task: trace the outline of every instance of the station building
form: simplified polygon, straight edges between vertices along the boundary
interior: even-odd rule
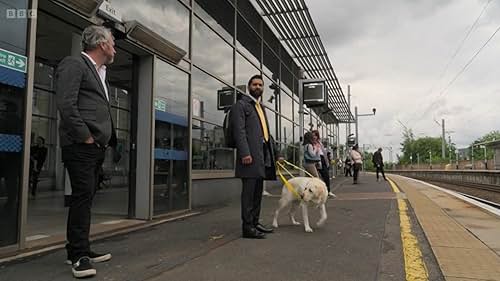
[[[246,91],[247,80],[256,73],[263,73],[265,89],[263,97],[272,134],[278,142],[281,155],[298,165],[300,140],[298,85],[301,78],[325,78],[328,86],[328,105],[318,108],[304,108],[304,129],[319,129],[323,141],[330,149],[339,145],[339,123],[352,122],[352,116],[322,43],[303,0],[272,1],[268,0],[111,0],[0,0],[0,257],[32,248],[48,237],[58,235],[64,236],[67,210],[63,203],[63,196],[69,181],[61,161],[61,149],[58,138],[58,118],[54,89],[54,71],[60,60],[69,55],[79,55],[82,29],[91,24],[105,25],[114,32],[117,53],[114,63],[108,67],[107,75],[110,88],[110,101],[119,143],[117,149],[121,157],[109,149],[103,169],[103,178],[93,206],[93,224],[133,219],[149,220],[223,202],[240,194],[240,181],[234,178],[235,152],[224,146],[222,126],[225,114],[217,106],[218,93],[222,91]],[[30,195],[30,156],[39,137],[43,138],[47,154],[41,170],[36,197]]]

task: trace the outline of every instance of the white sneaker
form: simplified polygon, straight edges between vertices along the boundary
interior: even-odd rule
[[[270,196],[273,194],[271,194],[265,190],[263,190],[262,195],[265,196]]]
[[[334,193],[330,192],[329,191],[328,196],[329,196],[333,198],[336,198],[337,197]]]

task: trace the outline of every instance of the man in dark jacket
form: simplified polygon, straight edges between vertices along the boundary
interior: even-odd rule
[[[112,119],[109,98],[109,90],[106,80],[106,65],[112,63],[115,55],[114,40],[110,30],[101,26],[89,26],[82,32],[82,41],[83,51],[78,57],[65,57],[58,66],[55,77],[55,89],[58,109],[61,117],[61,121],[59,130],[62,149],[62,159],[69,174],[72,192],[69,201],[69,211],[67,223],[67,248],[68,262],[73,265],[72,270],[74,277],[81,278],[95,275],[96,271],[91,264],[111,259],[111,253],[99,254],[90,250],[89,233],[91,221],[91,211],[92,201],[96,191],[99,168],[104,160],[106,147],[116,145],[116,136]]]
[[[373,154],[372,161],[373,163],[376,168],[376,173],[377,181],[380,181],[379,174],[381,172],[384,179],[384,180],[388,181],[387,180],[385,176],[383,166],[384,166],[383,159],[381,152],[382,152],[382,148],[380,148]]]
[[[263,93],[263,79],[261,75],[255,75],[248,81],[248,87],[250,96],[244,94],[231,109],[231,124],[234,140],[237,150],[237,157],[235,175],[242,179],[241,208],[242,226],[243,238],[249,238],[260,239],[265,238],[265,233],[270,233],[274,231],[260,224],[259,219],[264,179],[267,180],[276,180],[276,175],[274,141],[270,135],[268,123],[263,105],[261,105],[261,97]]]

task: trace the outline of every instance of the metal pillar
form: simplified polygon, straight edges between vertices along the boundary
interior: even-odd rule
[[[358,129],[358,109],[356,105],[355,107],[355,123],[356,139],[356,144],[360,145],[359,144],[359,139],[358,134],[359,136]]]
[[[445,134],[445,121],[446,120],[442,119],[442,159],[445,159],[446,155],[445,154],[445,145],[446,141]]]

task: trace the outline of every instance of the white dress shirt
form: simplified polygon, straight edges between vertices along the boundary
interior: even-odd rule
[[[101,82],[105,91],[106,97],[109,102],[109,100],[108,89],[106,85],[106,65],[102,65],[98,68],[96,63],[87,53],[83,52],[81,53],[86,56],[92,63],[96,69],[97,72],[101,80]]]

